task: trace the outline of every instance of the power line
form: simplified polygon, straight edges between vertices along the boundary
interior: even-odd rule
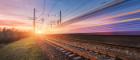
[[[79,16],[75,18],[69,20],[63,23],[61,26],[63,26],[67,24],[68,25],[73,23],[78,22],[91,17],[97,14],[98,12],[98,14],[104,11],[105,9],[105,11],[119,5],[127,1],[118,0],[114,0],[116,1],[113,1],[101,7],[99,7],[99,8],[92,11],[90,11],[85,14]]]
[[[73,14],[70,13],[73,13],[77,11],[78,11],[79,8],[84,7],[81,5],[85,5],[83,6],[87,5],[88,1],[84,0],[83,2],[81,1],[80,0],[81,4],[77,5],[79,6],[75,8],[73,10],[69,10],[69,12],[67,13],[68,14],[64,16],[67,17]]]
[[[47,12],[52,13],[52,10],[56,7],[59,2],[60,4],[60,1],[56,1],[54,5],[53,4],[52,8]]]
[[[46,0],[43,0],[43,2],[42,13],[38,16],[37,20],[38,19],[45,14],[46,6]]]

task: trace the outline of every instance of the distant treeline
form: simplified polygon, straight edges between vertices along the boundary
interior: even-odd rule
[[[10,43],[16,41],[22,38],[24,38],[30,35],[29,32],[21,31],[18,30],[13,28],[12,29],[6,28],[0,28],[0,45],[1,43],[4,44]]]

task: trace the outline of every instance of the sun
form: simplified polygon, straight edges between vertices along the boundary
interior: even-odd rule
[[[40,30],[35,31],[36,34],[44,34],[44,32]]]

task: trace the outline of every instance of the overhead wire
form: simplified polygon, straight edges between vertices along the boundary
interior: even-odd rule
[[[41,15],[42,17],[45,13],[46,7],[46,0],[43,0],[43,5],[41,14],[37,17],[37,19],[41,18]]]
[[[48,17],[52,16],[51,15],[53,10],[57,5],[59,2],[60,4],[60,0],[59,1],[55,1],[55,2],[51,8],[49,9],[48,13]],[[55,21],[50,21],[50,25],[51,24]],[[55,16],[56,16],[56,15],[55,14]],[[51,18],[49,18],[49,19],[50,19]]]
[[[89,1],[84,0],[83,2],[81,1],[79,2],[82,2],[78,5],[79,6],[75,8],[68,11],[67,14],[67,15],[64,16],[67,17],[71,15],[73,14],[71,13],[77,12],[79,8],[84,7],[82,5],[86,6],[88,2]]]
[[[81,3],[78,7],[73,10],[72,10],[68,13],[69,14],[64,16],[67,17],[73,15],[72,13],[77,12],[79,8],[83,7],[87,5],[89,1],[84,0],[82,3],[81,1]],[[86,12],[89,12],[91,10],[92,10],[94,9],[90,9],[89,11]],[[105,3],[108,1],[103,1]],[[91,0],[91,1],[92,1],[93,0]]]
[[[53,9],[57,6],[57,4],[61,2],[60,0],[58,1],[55,2],[55,3],[49,11],[49,13],[52,13]]]

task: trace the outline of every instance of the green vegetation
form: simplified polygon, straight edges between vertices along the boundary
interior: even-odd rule
[[[0,50],[0,59],[3,60],[44,60],[43,55],[41,51],[41,50],[37,44],[36,45],[35,39],[31,38],[28,38],[21,40],[10,44],[6,46],[1,49]]]
[[[29,32],[21,31],[17,30],[13,28],[13,29],[4,28],[0,28],[0,44],[8,44],[16,41],[29,36],[30,35]]]

